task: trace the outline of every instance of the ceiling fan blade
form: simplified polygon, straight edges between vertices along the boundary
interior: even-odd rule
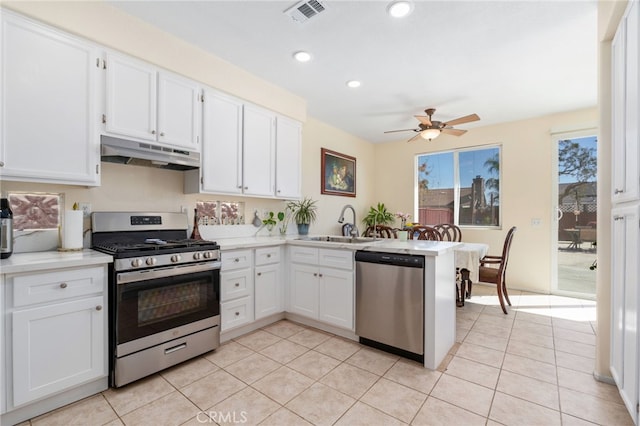
[[[446,125],[449,126],[471,122],[480,120],[480,117],[476,114],[473,114],[462,117],[446,122]]]
[[[431,125],[432,127],[432,123],[429,117],[425,116],[419,116],[415,115],[414,117],[420,121],[423,124],[430,127]]]
[[[441,130],[442,133],[449,134],[456,136],[460,136],[467,132],[467,130],[456,129],[450,128],[445,128]]]
[[[411,129],[394,130],[388,131],[383,132],[386,133],[392,133],[396,132],[413,131],[420,131],[413,128],[409,128]]]
[[[420,138],[420,133],[417,133],[417,134],[408,140],[407,141],[407,142],[411,142],[419,138]]]

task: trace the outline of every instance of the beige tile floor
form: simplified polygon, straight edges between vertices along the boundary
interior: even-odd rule
[[[23,424],[42,425],[196,425],[209,424],[316,425],[587,425],[591,424],[628,425],[632,423],[615,387],[595,381],[592,376],[595,342],[595,302],[554,296],[518,293],[511,296],[513,307],[508,316],[501,313],[491,287],[475,286],[473,298],[457,311],[457,342],[437,372],[424,369],[418,364],[315,329],[284,320],[226,343],[215,351],[117,390],[112,389],[33,419]]]

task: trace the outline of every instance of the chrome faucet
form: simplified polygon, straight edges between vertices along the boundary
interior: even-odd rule
[[[352,211],[353,217],[353,225],[350,231],[350,235],[352,239],[358,236],[358,230],[356,224],[356,215],[355,210],[353,206],[349,204],[348,204],[343,207],[338,220],[338,223],[343,223],[344,221],[344,215],[346,210],[349,209]]]

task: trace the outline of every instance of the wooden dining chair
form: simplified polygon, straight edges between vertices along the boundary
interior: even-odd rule
[[[453,224],[446,223],[438,224],[432,227],[437,230],[441,234],[442,241],[461,242],[462,238],[462,234],[461,229],[457,226]]]
[[[382,238],[397,238],[397,229],[384,225],[376,225],[376,236]],[[364,236],[369,237],[373,237],[373,226],[369,226],[365,231]]]
[[[409,239],[423,240],[427,240],[442,241],[442,237],[440,233],[434,228],[429,226],[423,225],[418,225],[410,228],[409,231]]]
[[[482,282],[495,284],[497,288],[498,298],[502,309],[505,314],[508,314],[505,304],[505,299],[509,306],[512,306],[508,295],[506,284],[506,272],[509,254],[512,241],[517,228],[514,225],[508,232],[505,239],[501,256],[485,256],[480,260],[479,275],[479,281]],[[469,296],[471,292],[471,288],[469,288]]]

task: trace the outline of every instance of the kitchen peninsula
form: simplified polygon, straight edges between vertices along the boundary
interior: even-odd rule
[[[454,248],[458,243],[416,240],[403,241],[386,239],[358,239],[358,243],[322,241],[327,238],[290,236],[286,237],[252,237],[216,239],[222,250],[223,262],[222,276],[223,314],[222,341],[232,339],[280,318],[288,318],[354,340],[358,340],[355,330],[355,277],[354,258],[356,251],[378,252],[424,256],[424,367],[435,370],[443,360],[455,342],[456,318]],[[225,257],[233,264],[244,263],[250,270],[252,257],[255,271],[247,271],[245,283],[255,276],[255,282],[245,285],[249,288],[242,296],[227,302],[235,306],[243,299],[256,305],[256,317],[245,316],[246,308],[233,310],[227,314],[245,318],[232,327],[224,327],[225,306],[224,295],[225,273],[232,274],[237,272],[225,270]],[[279,274],[285,278],[278,281],[287,283],[281,289],[270,289],[269,295],[279,294],[280,300],[272,302],[276,314],[263,318],[257,318],[258,306],[262,306],[261,285],[265,276],[261,269],[265,261],[260,259],[260,253],[268,248],[277,248],[279,255]],[[228,285],[236,286],[238,280],[233,279]]]

